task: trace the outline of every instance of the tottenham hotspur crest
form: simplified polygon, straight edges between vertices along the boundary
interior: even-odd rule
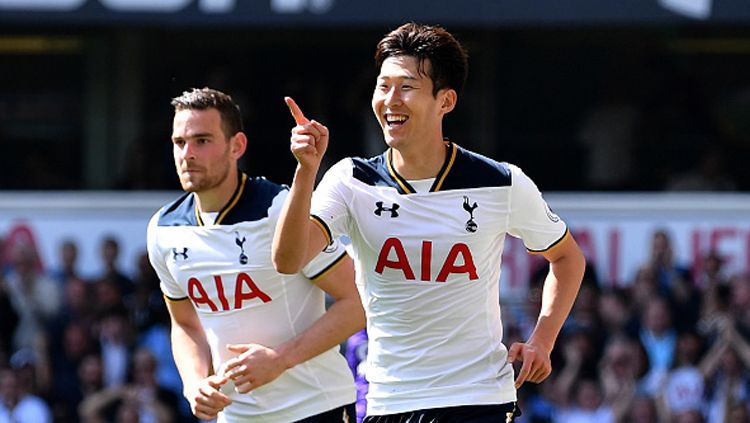
[[[240,234],[238,232],[234,232],[236,233],[236,237],[235,241],[238,246],[240,247],[241,251],[239,257],[239,263],[244,265],[248,263],[248,258],[245,254],[244,249],[244,244],[246,240],[246,238],[244,237],[240,238]]]
[[[471,205],[467,196],[463,196],[464,200],[463,206],[464,210],[469,213],[469,219],[467,220],[465,228],[467,232],[473,233],[477,231],[478,226],[474,220],[473,212],[479,205],[475,202]]]

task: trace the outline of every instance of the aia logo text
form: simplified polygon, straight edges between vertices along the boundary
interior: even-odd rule
[[[202,305],[207,306],[214,312],[238,309],[242,308],[245,301],[261,301],[265,303],[272,301],[271,297],[261,290],[247,273],[241,272],[236,275],[233,289],[230,281],[225,288],[224,280],[221,275],[213,275],[212,281],[204,282],[194,276],[188,279],[188,295],[197,307]],[[215,289],[216,295],[210,297],[205,288],[206,284],[212,284]]]
[[[445,282],[451,274],[466,274],[469,280],[476,280],[478,277],[472,254],[467,244],[457,243],[453,245],[440,268],[436,279],[432,280],[432,241],[424,240],[421,245],[419,269],[419,280],[427,282]],[[406,280],[416,280],[415,272],[402,243],[398,238],[392,237],[386,239],[379,253],[375,271],[380,274],[387,268],[401,271]],[[393,254],[395,259],[388,258]]]

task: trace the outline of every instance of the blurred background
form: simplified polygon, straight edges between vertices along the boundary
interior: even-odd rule
[[[192,87],[210,86],[230,93],[242,108],[250,146],[240,166],[248,173],[289,184],[295,162],[288,152],[288,134],[293,123],[282,97],[293,96],[308,116],[326,123],[333,134],[325,167],[347,155],[372,156],[383,150],[380,131],[369,107],[374,80],[373,51],[382,35],[407,20],[444,25],[467,47],[470,57],[469,79],[456,110],[446,118],[444,134],[459,144],[496,159],[517,164],[537,182],[553,209],[567,221],[591,264],[584,287],[553,355],[554,373],[546,383],[521,389],[523,422],[750,422],[750,185],[750,4],[745,0],[534,0],[407,0],[0,0],[0,371],[0,423],[8,410],[32,410],[33,421],[190,421],[168,347],[168,321],[156,279],[145,257],[145,227],[151,215],[180,192],[171,157],[171,98]],[[501,294],[508,343],[527,336],[538,310],[541,264],[526,254],[520,241],[507,240]]]

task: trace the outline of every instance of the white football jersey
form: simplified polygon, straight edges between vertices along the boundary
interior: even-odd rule
[[[369,382],[368,415],[391,414],[422,409],[467,405],[498,404],[516,400],[512,366],[507,363],[507,349],[502,343],[502,328],[499,298],[501,257],[506,233],[521,238],[530,252],[546,251],[568,234],[565,223],[550,210],[533,182],[518,167],[495,161],[446,142],[448,151],[446,162],[428,192],[417,192],[392,166],[390,150],[372,159],[347,158],[334,165],[323,177],[313,196],[312,217],[332,240],[341,235],[350,236],[352,243],[350,251],[356,263],[357,284],[367,314],[369,345],[367,376]]]
[[[306,265],[301,274],[285,275],[276,272],[271,262],[271,244],[276,222],[288,190],[263,178],[249,178],[243,174],[237,190],[226,207],[218,213],[214,224],[205,226],[197,211],[194,194],[187,193],[155,214],[148,226],[148,248],[150,261],[160,277],[163,294],[171,301],[191,301],[204,328],[211,352],[213,369],[219,369],[229,359],[237,355],[227,350],[226,344],[255,343],[273,348],[303,332],[325,312],[324,292],[311,282],[340,262],[346,254],[344,248],[337,242]],[[234,401],[219,416],[219,422],[243,422],[247,421],[288,423],[356,401],[353,377],[343,356],[334,348],[285,372],[273,382],[244,394],[236,393],[231,381],[221,389]]]

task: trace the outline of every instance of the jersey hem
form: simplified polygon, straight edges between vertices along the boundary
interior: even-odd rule
[[[347,254],[345,250],[340,256],[319,272],[312,276],[308,278],[313,281],[313,282],[321,278],[334,269],[337,265],[341,263]]]
[[[367,415],[382,415],[395,414],[424,409],[443,408],[461,406],[486,405],[497,405],[517,401],[517,397],[514,392],[504,392],[485,393],[478,395],[445,396],[435,397],[426,395],[423,391],[419,397],[407,400],[397,401],[380,404],[373,404],[371,399],[368,398]]]
[[[171,297],[165,294],[163,294],[163,297],[167,300],[171,302],[179,302],[184,301],[189,299],[189,297],[188,296],[182,297]]]
[[[288,407],[281,410],[283,411],[260,414],[237,414],[229,416],[226,412],[220,413],[217,423],[243,423],[249,421],[263,423],[287,423],[300,420],[321,414],[334,409],[340,407],[354,403],[356,400],[353,387],[345,389],[338,389],[332,392],[327,392],[328,400],[296,408],[291,412]]]
[[[568,228],[566,227],[565,231],[562,236],[552,243],[551,245],[544,249],[538,250],[528,249],[527,247],[527,251],[531,254],[540,254],[551,250],[562,242],[570,233]]]

